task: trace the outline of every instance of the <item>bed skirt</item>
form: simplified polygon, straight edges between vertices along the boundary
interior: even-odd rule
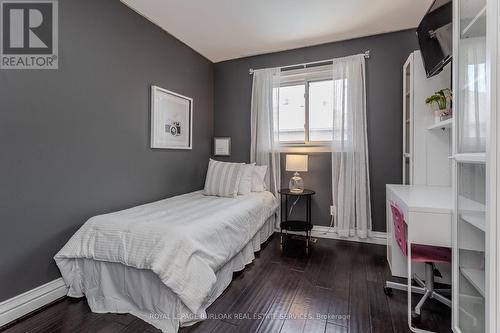
[[[74,272],[64,276],[73,276],[73,281],[66,281],[69,285],[68,297],[86,297],[91,311],[98,313],[129,313],[143,320],[164,332],[177,332],[179,327],[189,326],[206,318],[206,310],[222,293],[230,283],[234,272],[240,271],[255,259],[254,253],[260,250],[262,245],[274,232],[276,218],[274,214],[265,222],[263,226],[238,254],[217,271],[216,275],[217,279],[208,301],[199,313],[193,314],[172,291],[162,283],[160,279],[151,271],[134,268],[118,263],[106,262],[80,258],[74,260],[76,265],[71,265]]]

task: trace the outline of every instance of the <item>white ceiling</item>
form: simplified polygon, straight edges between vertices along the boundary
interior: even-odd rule
[[[416,27],[433,0],[120,0],[124,3],[168,32],[210,60],[216,62],[253,55],[372,35]]]

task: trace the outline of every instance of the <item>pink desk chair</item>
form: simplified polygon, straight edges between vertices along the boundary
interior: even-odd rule
[[[421,309],[428,298],[433,298],[450,307],[452,302],[447,298],[443,296],[440,292],[451,292],[451,289],[434,289],[434,276],[442,277],[440,273],[435,266],[435,262],[446,263],[451,263],[451,249],[446,247],[431,246],[425,245],[411,244],[411,260],[414,262],[425,262],[425,282],[423,281],[414,274],[413,277],[418,286],[412,286],[411,291],[423,295],[412,313],[412,321],[419,322],[421,315]],[[402,211],[394,202],[390,203],[394,228],[394,236],[404,256],[407,257],[407,246],[406,225]],[[405,283],[399,283],[387,281],[384,289],[385,295],[392,295],[392,289],[404,290],[407,291],[409,286]]]

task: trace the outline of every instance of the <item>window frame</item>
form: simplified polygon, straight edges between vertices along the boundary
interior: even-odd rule
[[[282,74],[279,88],[289,86],[304,85],[305,90],[304,97],[304,141],[279,141],[280,149],[283,151],[287,151],[291,152],[298,151],[297,148],[316,148],[320,151],[329,150],[333,142],[333,133],[332,136],[332,140],[326,141],[310,141],[310,135],[309,120],[310,116],[309,103],[309,87],[311,82],[334,81],[334,78],[331,65],[330,65],[286,71],[286,74]]]

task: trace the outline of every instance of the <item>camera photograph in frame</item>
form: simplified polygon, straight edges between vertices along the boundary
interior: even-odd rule
[[[151,88],[151,148],[174,149],[192,149],[192,127],[193,99],[153,85]]]

